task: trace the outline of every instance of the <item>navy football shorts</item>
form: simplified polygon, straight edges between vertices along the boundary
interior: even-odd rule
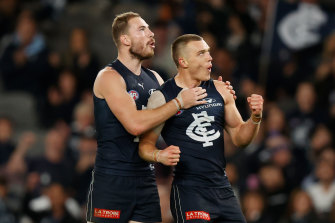
[[[87,212],[86,219],[88,222],[101,223],[126,223],[131,220],[141,222],[161,222],[161,214],[159,196],[154,176],[136,177],[114,176],[92,171],[92,179],[89,190],[88,195]]]
[[[244,215],[231,187],[221,188],[208,188],[188,186],[172,184],[170,199],[171,212],[176,223],[184,223],[182,222],[191,223],[209,222],[222,223],[230,223],[234,222],[239,223],[246,223]]]

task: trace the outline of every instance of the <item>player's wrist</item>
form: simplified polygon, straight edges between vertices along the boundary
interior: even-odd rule
[[[184,105],[184,103],[183,99],[181,95],[181,92],[180,92],[175,99],[179,102],[180,109],[178,110],[183,109]]]
[[[259,125],[261,123],[262,119],[262,114],[252,114],[250,120],[251,118],[252,123],[256,125]]]
[[[161,150],[154,150],[152,153],[152,158],[154,162],[159,162],[159,157]]]
[[[182,107],[180,101],[179,102],[178,98],[174,98],[173,101],[175,104],[179,112],[179,109],[180,111]]]

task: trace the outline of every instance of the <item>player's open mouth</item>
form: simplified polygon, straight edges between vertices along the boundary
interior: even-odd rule
[[[150,41],[148,44],[150,47],[155,48],[155,41]]]
[[[207,67],[209,68],[207,68],[209,72],[211,72],[212,66],[211,64],[210,66]]]

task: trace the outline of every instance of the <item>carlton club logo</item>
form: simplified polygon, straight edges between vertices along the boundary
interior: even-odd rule
[[[135,100],[137,100],[139,97],[139,93],[135,90],[131,90],[127,93]]]
[[[194,120],[189,126],[186,131],[186,135],[187,135],[194,140],[199,142],[203,142],[203,147],[213,146],[213,141],[220,137],[220,132],[213,129],[209,129],[212,127],[211,123],[215,121],[214,116],[208,116],[207,112],[206,111],[202,111],[202,112],[197,114],[193,113],[192,114]]]
[[[212,220],[211,219],[209,213],[202,211],[188,211],[190,212],[185,212],[186,218],[186,220],[201,219],[208,221]]]
[[[105,218],[116,219],[120,219],[120,210],[110,210],[94,208],[94,216],[100,218]]]

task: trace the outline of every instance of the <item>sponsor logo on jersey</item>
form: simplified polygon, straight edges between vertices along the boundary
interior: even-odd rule
[[[202,211],[187,211],[189,212],[185,212],[186,218],[186,220],[200,219],[208,221],[212,220],[211,219],[209,213]]]
[[[149,95],[150,95],[157,89],[151,89],[148,91]]]
[[[150,170],[153,171],[155,170],[155,167],[153,163],[150,163],[149,166]]]
[[[204,99],[207,103],[203,105],[200,105],[195,108],[198,110],[200,110],[208,108],[213,107],[223,106],[223,104],[219,102],[218,103],[214,103],[216,102],[216,99],[212,98],[204,98],[203,101]]]
[[[179,110],[176,114],[176,116],[178,116],[182,114],[184,110]]]
[[[94,208],[94,217],[102,218],[119,219],[120,219],[120,210],[110,210]]]
[[[212,128],[212,124],[211,123],[215,121],[215,117],[213,116],[208,116],[207,111],[203,111],[197,114],[193,113],[192,114],[194,120],[188,127],[186,130],[186,135],[187,135],[194,140],[199,142],[203,142],[203,147],[213,146],[213,141],[220,137],[220,131],[216,131],[216,130]]]
[[[131,90],[127,93],[135,100],[137,100],[139,97],[139,93],[135,90]]]
[[[144,88],[144,83],[138,83],[138,85],[142,87],[143,90]]]
[[[216,102],[216,100],[212,98],[205,98],[202,100],[204,100],[208,103],[212,103]]]

